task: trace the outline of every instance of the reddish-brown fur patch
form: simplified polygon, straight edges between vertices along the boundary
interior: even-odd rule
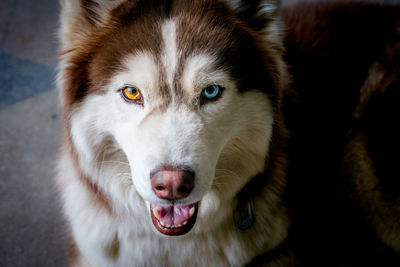
[[[113,214],[112,206],[108,197],[104,193],[101,188],[82,172],[79,161],[79,157],[73,145],[72,139],[70,135],[68,134],[65,141],[67,148],[72,160],[79,179],[82,184],[87,188],[88,192],[92,198],[93,204],[106,211],[110,214]]]
[[[78,247],[77,246],[71,233],[70,235],[69,233],[67,242],[68,248],[68,258],[70,266],[74,266],[79,262],[81,255],[81,254]]]

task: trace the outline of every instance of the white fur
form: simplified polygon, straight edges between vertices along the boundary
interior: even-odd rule
[[[276,11],[277,9],[277,7],[276,2],[278,1],[273,0],[269,0],[267,1],[262,1],[258,12],[257,15],[261,16],[263,15],[272,13]]]
[[[162,61],[164,68],[166,72],[168,84],[172,89],[173,79],[175,74],[178,58],[178,54],[176,42],[176,28],[175,23],[172,19],[168,21],[163,23],[161,28],[162,32],[162,37],[164,45],[164,51]]]

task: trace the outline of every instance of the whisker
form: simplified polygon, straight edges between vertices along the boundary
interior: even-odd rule
[[[241,178],[237,173],[231,170],[225,169],[218,169],[217,167],[216,172],[221,172],[230,174],[236,177],[237,178]],[[220,176],[222,175],[217,175]]]
[[[120,161],[108,161],[105,160],[101,162],[104,163],[116,163],[125,165],[129,166],[129,163],[124,162]],[[97,163],[101,163],[99,160]]]

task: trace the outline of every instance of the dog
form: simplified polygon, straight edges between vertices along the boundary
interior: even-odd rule
[[[70,260],[72,266],[241,266],[259,261],[271,264],[285,264],[290,257],[282,257],[290,223],[287,207],[285,202],[287,153],[285,152],[288,135],[281,113],[282,96],[289,80],[283,57],[281,23],[277,16],[276,4],[269,1],[169,0],[108,1],[104,0],[63,0],[60,32],[61,48],[58,79],[64,114],[64,139],[59,164],[58,178],[65,214],[70,226]]]
[[[279,11],[274,1],[218,0],[113,0],[62,0],[60,36],[61,46],[58,80],[64,115],[64,138],[57,179],[70,232],[70,261],[73,266],[358,266],[374,265],[389,266],[399,262],[398,196],[395,178],[399,144],[396,124],[399,81],[399,28],[400,8],[396,5],[349,3],[305,3],[285,7]]]

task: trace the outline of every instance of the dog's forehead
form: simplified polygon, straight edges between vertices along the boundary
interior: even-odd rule
[[[182,0],[168,1],[156,1],[147,0],[143,1],[136,1],[136,5],[129,1],[122,5],[112,13],[114,20],[118,25],[116,33],[124,34],[126,38],[135,38],[131,45],[138,49],[150,49],[155,53],[160,53],[161,45],[160,34],[164,37],[166,32],[171,33],[173,28],[175,30],[177,45],[182,52],[182,56],[197,50],[211,50],[215,52],[218,48],[223,46],[232,37],[230,34],[234,28],[237,21],[233,11],[222,1],[211,0],[193,1]],[[175,25],[171,27],[165,26],[168,21],[174,21]]]
[[[165,103],[170,103],[172,99],[185,102],[193,101],[194,95],[184,84],[188,85],[190,80],[182,75],[194,73],[187,70],[187,66],[195,66],[194,62],[203,62],[207,60],[199,60],[199,56],[208,59],[210,73],[216,70],[225,70],[240,92],[251,89],[265,90],[271,95],[275,94],[275,86],[270,74],[270,65],[275,64],[273,60],[266,60],[267,54],[257,34],[245,26],[233,11],[222,1],[205,0],[201,1],[138,1],[128,2],[112,13],[113,26],[98,39],[99,44],[91,62],[89,77],[92,91],[104,87],[118,72],[126,71],[126,59],[138,54],[146,54],[151,56],[158,74],[153,76],[157,85],[157,94],[163,98]]]
[[[147,8],[135,6],[129,7],[133,10],[114,14],[119,26],[105,36],[93,60],[92,79],[100,76],[103,81],[118,72],[126,70],[131,64],[126,64],[127,59],[132,59],[134,55],[146,55],[150,58],[158,72],[157,78],[160,92],[167,97],[170,93],[184,94],[180,81],[183,74],[187,72],[186,67],[194,65],[187,63],[200,56],[210,59],[219,59],[208,62],[216,68],[224,62],[223,50],[233,42],[231,33],[233,27],[232,22],[228,22],[230,10],[219,3],[220,10],[216,9],[216,3],[207,5],[198,1],[176,1],[174,5],[167,11],[163,8]],[[220,14],[224,9],[227,14]],[[141,10],[139,15],[137,9]]]

